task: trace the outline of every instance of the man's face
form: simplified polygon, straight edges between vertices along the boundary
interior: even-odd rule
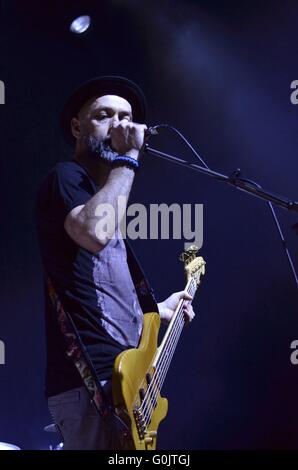
[[[109,138],[109,134],[111,127],[116,126],[123,120],[132,121],[132,108],[128,101],[119,96],[113,95],[105,95],[98,98],[92,99],[87,102],[80,111],[77,118],[75,118],[79,131],[78,140],[87,140],[91,137],[98,142],[101,142]]]

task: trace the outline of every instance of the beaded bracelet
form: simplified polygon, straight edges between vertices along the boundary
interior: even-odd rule
[[[137,171],[139,168],[139,162],[133,158],[129,156],[124,155],[122,156],[117,156],[112,162],[112,168],[114,168],[120,166],[126,166],[135,171]]]

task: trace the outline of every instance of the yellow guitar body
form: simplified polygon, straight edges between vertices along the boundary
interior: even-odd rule
[[[154,404],[153,410],[150,421],[142,431],[142,418],[147,416],[146,412],[138,414],[137,410],[141,404],[140,389],[146,391],[148,384],[144,379],[148,373],[153,374],[154,370],[152,366],[153,359],[157,351],[158,334],[160,326],[160,316],[156,313],[146,313],[144,317],[143,330],[139,345],[137,349],[130,349],[123,352],[117,357],[114,365],[113,376],[113,391],[114,403],[117,413],[126,424],[131,431],[132,437],[132,445],[131,449],[142,450],[154,450],[156,447],[157,431],[160,423],[166,416],[168,408],[168,403],[167,399],[163,398],[158,394]]]

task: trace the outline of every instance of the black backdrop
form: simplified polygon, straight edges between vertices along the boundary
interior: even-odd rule
[[[298,77],[297,5],[295,1],[229,2],[159,1],[43,2],[4,0],[0,3],[1,29],[0,79],[5,83],[5,104],[0,106],[1,194],[1,306],[0,339],[5,342],[6,362],[0,368],[0,440],[17,444],[23,449],[46,449],[50,438],[42,429],[50,420],[43,395],[45,354],[41,268],[37,246],[34,218],[35,191],[41,178],[57,161],[71,158],[71,152],[60,136],[57,117],[65,96],[81,81],[100,74],[118,74],[130,77],[143,87],[149,102],[149,123],[170,122],[186,134],[212,168],[228,173],[240,166],[244,175],[255,179],[271,190],[297,199],[298,108],[290,102],[290,83]],[[159,449],[261,449],[298,448],[298,414],[296,404],[298,367],[290,363],[290,342],[298,338],[298,320],[296,288],[272,218],[265,203],[207,178],[146,156],[132,192],[131,202],[150,203],[204,203],[204,242],[201,252],[207,262],[207,273],[195,302],[196,321],[184,332],[166,382],[164,392],[169,398],[169,415],[160,429]],[[183,246],[179,240],[136,240],[133,245],[160,299],[183,287],[183,273],[177,258]],[[291,227],[298,217],[276,209],[297,266],[297,237]],[[191,159],[190,153],[173,136],[166,134],[151,141],[151,145]],[[84,12],[92,15],[92,27],[89,33],[78,37],[67,31],[69,19]]]

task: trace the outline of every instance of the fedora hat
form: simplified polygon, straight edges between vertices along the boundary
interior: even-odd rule
[[[85,82],[75,90],[67,100],[61,113],[60,120],[61,129],[65,139],[70,145],[74,146],[76,140],[71,131],[71,119],[76,116],[82,107],[89,99],[107,95],[117,95],[127,100],[130,104],[132,108],[133,118],[134,122],[144,123],[146,112],[146,102],[144,94],[138,85],[129,79],[119,76],[102,76],[91,79]]]

